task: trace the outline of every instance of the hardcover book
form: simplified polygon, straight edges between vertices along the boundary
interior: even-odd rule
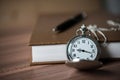
[[[87,19],[86,19],[81,22],[80,22],[69,29],[61,33],[56,33],[52,31],[53,28],[57,26],[71,17],[72,17],[76,14],[62,14],[46,15],[42,15],[38,17],[38,20],[32,34],[30,39],[30,43],[29,43],[32,48],[31,59],[31,63],[34,64],[39,64],[56,63],[64,63],[66,59],[67,61],[66,50],[66,45],[68,41],[76,35],[75,33],[78,28],[83,24],[88,25],[92,24],[92,25],[96,24],[98,27],[102,27],[109,28],[114,26],[110,26],[105,22],[108,20],[114,20],[118,19],[118,16],[113,16],[106,13],[100,12],[94,12],[96,13],[92,13],[88,14],[88,15]],[[101,58],[120,58],[120,48],[119,50],[120,44],[120,31],[104,31],[103,33],[106,35],[107,39],[107,43],[108,43],[107,47],[103,48],[100,49],[102,49],[102,53]],[[102,37],[101,36],[100,43],[100,45],[103,41]],[[105,48],[106,50],[106,51],[104,50]]]

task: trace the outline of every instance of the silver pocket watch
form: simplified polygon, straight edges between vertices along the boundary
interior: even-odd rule
[[[97,40],[93,38],[89,35],[88,35],[85,33],[89,31],[84,24],[83,26],[82,24],[81,28],[76,31],[76,36],[74,37],[69,41],[68,42],[66,51],[68,59],[66,62],[67,65],[71,67],[77,68],[83,70],[94,69],[99,67],[102,66],[102,63],[99,61],[98,60],[100,56],[101,53],[100,46]],[[81,35],[77,34],[80,32],[78,31],[81,31]]]

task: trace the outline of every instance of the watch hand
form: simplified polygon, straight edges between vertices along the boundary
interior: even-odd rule
[[[93,53],[85,50],[79,49],[77,49],[77,51],[82,52],[84,52],[92,54]]]
[[[78,52],[81,52],[82,51],[83,53],[82,49],[77,49]]]
[[[84,51],[84,52],[92,54],[92,52],[86,51]]]

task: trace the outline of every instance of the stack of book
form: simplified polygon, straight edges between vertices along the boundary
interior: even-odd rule
[[[119,17],[115,16],[109,15],[106,13],[101,12],[91,13],[90,15],[89,13],[87,19],[75,25],[71,28],[61,33],[55,33],[51,30],[55,27],[66,20],[75,15],[73,14],[69,14],[67,15],[63,14],[49,15],[45,15],[39,16],[38,21],[35,27],[31,36],[30,43],[31,48],[32,46],[32,50],[31,57],[32,55],[31,62],[33,64],[39,64],[56,63],[63,63],[67,60],[66,51],[66,45],[68,41],[76,35],[75,33],[78,28],[83,24],[87,25],[94,24],[98,25],[98,27],[104,27],[109,28],[110,26],[105,22],[108,20],[115,20]],[[102,49],[102,53],[101,58],[120,58],[120,31],[106,31],[102,32],[105,34],[108,40],[108,44],[107,47],[103,48],[100,49]],[[104,40],[102,39],[101,39],[100,43]]]

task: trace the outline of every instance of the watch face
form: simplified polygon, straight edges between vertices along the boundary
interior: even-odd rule
[[[97,58],[98,54],[98,49],[99,51],[98,44],[95,40],[94,40],[89,37],[85,36],[87,37],[78,36],[69,41],[68,45],[67,46],[67,55],[69,60],[79,59],[80,60],[95,60]]]

